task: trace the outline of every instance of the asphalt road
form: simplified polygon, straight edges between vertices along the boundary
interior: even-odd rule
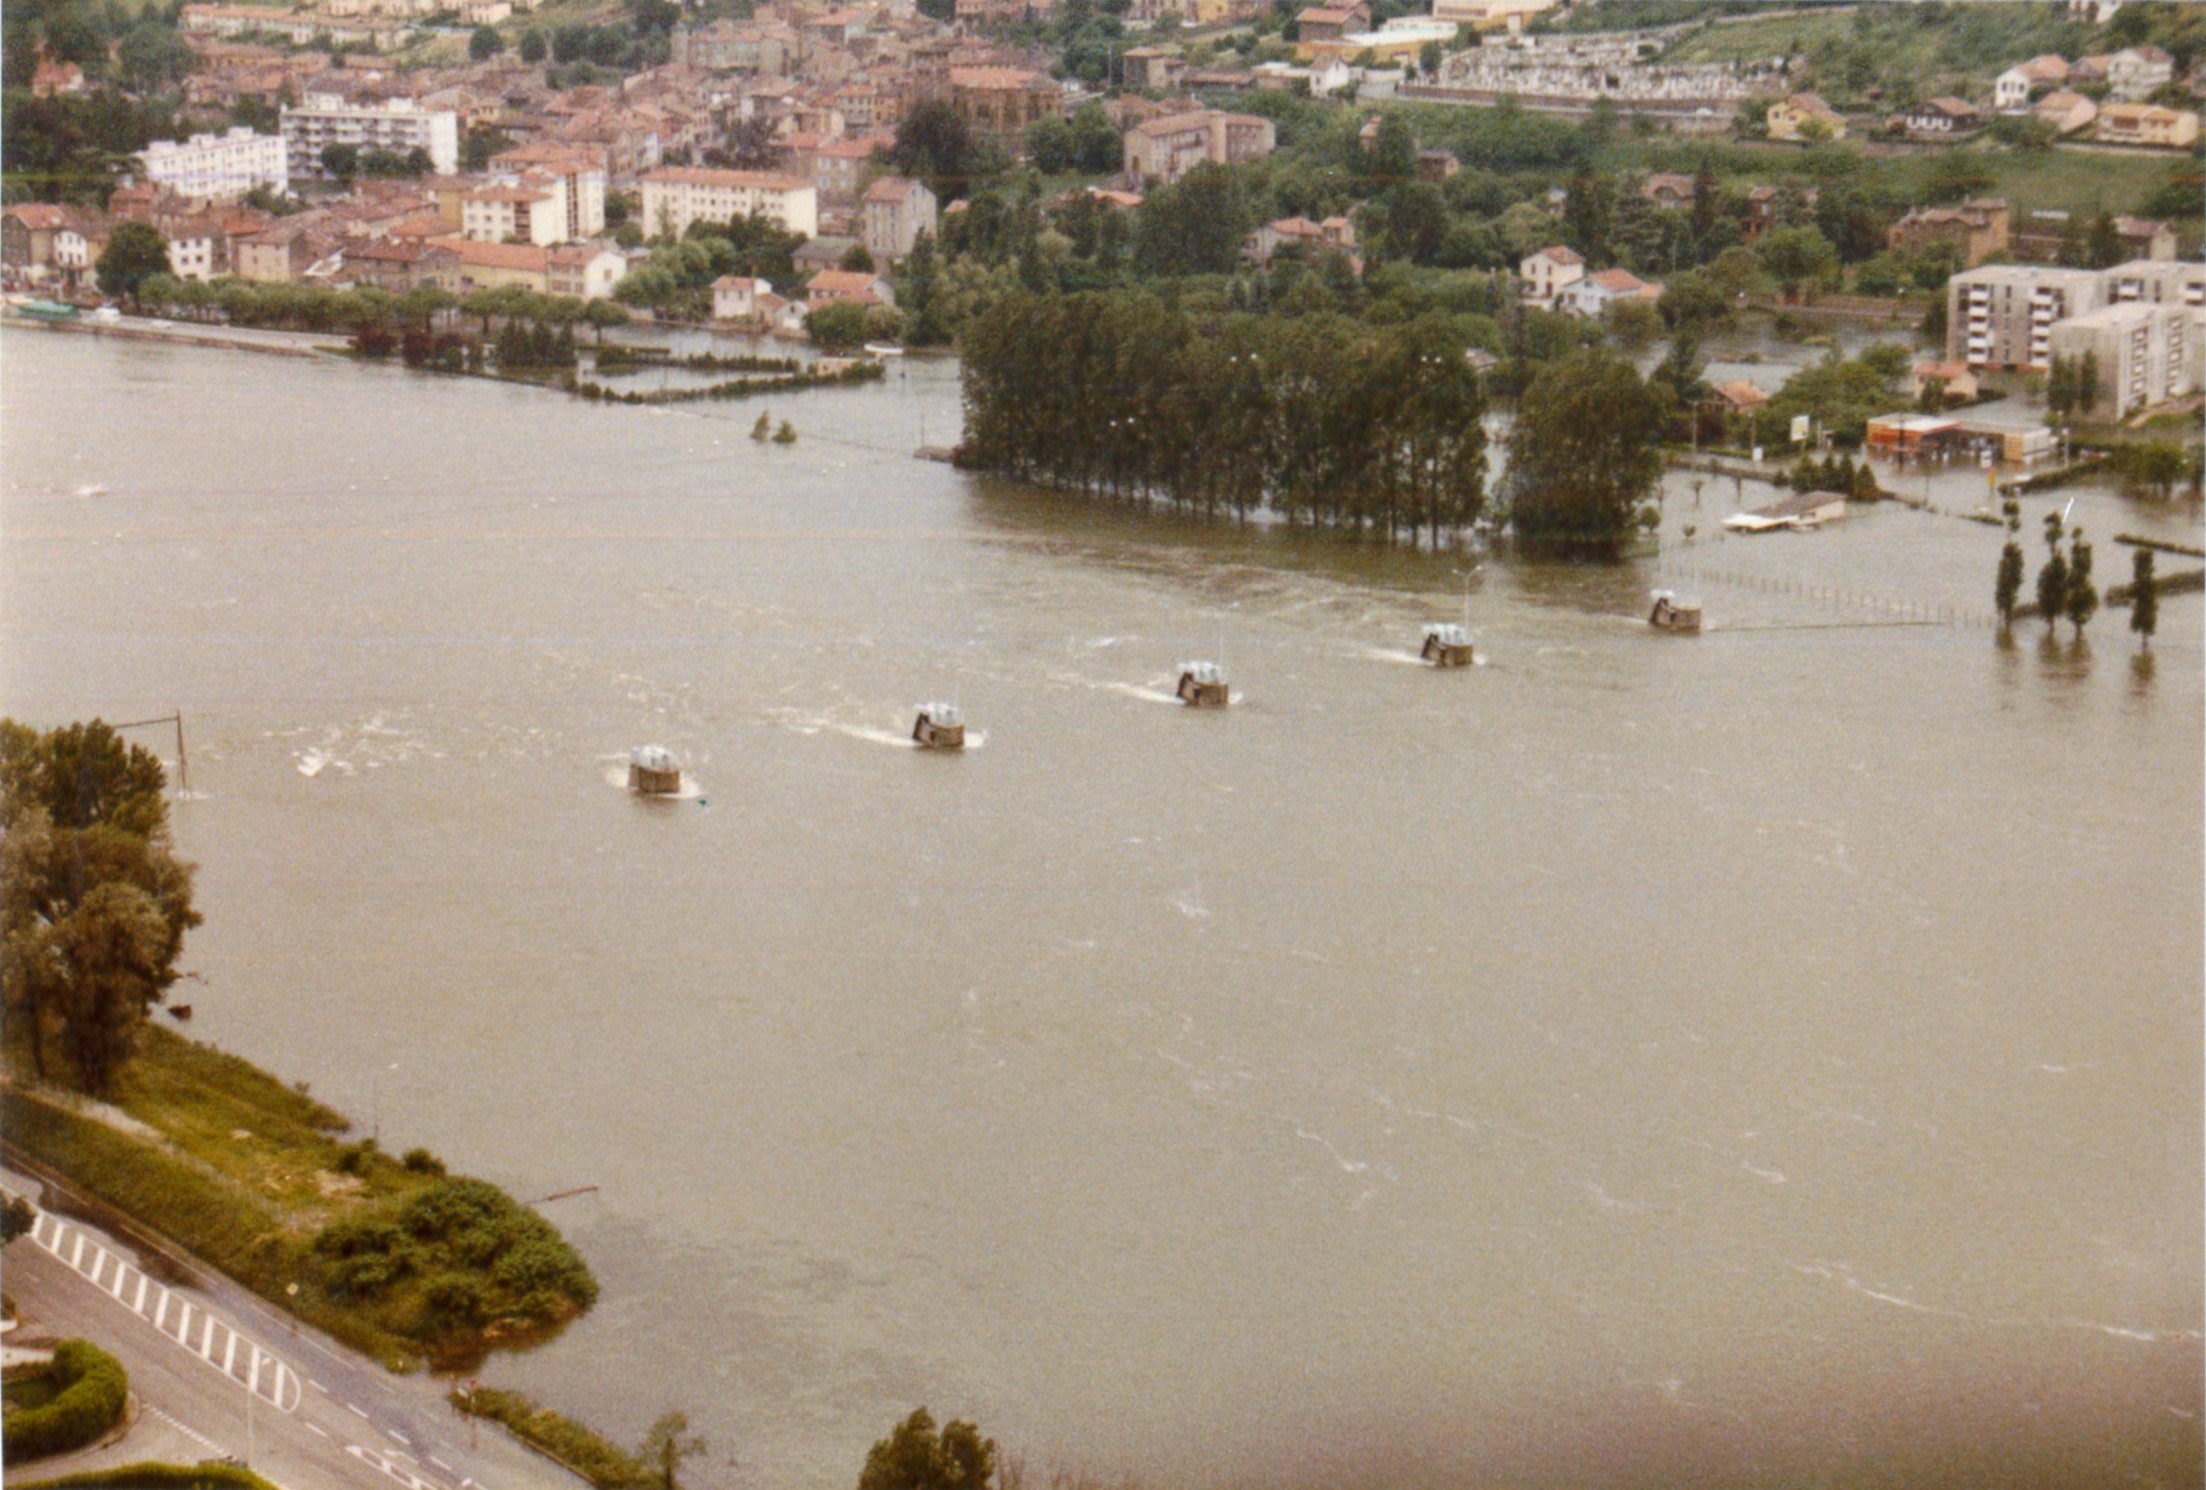
[[[44,1212],[35,1231],[5,1248],[5,1283],[25,1322],[11,1339],[34,1335],[89,1338],[121,1359],[142,1407],[138,1422],[119,1443],[40,1463],[40,1474],[92,1469],[150,1459],[187,1463],[233,1455],[288,1490],[581,1490],[586,1483],[510,1439],[501,1428],[463,1418],[443,1400],[448,1383],[425,1376],[400,1377],[305,1328],[217,1272],[131,1226],[128,1220],[55,1187],[12,1151],[0,1171],[0,1189],[30,1197]]]

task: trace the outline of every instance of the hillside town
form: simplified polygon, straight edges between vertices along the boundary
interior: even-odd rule
[[[508,288],[583,300],[623,299],[638,313],[798,336],[811,309],[840,300],[892,312],[901,267],[924,241],[929,266],[962,246],[957,219],[1026,170],[1059,174],[1029,201],[1060,225],[1069,207],[1140,222],[1144,196],[1205,167],[1248,168],[1314,127],[1311,108],[1349,111],[1369,153],[1384,109],[1413,104],[1634,121],[1635,133],[1827,149],[1849,140],[1958,151],[1994,136],[2044,152],[2092,145],[2195,159],[2206,57],[2184,68],[2157,43],[2027,59],[1983,78],[1982,93],[1843,112],[1806,87],[1798,55],[1673,61],[1703,26],[1571,31],[1555,24],[1570,8],[1536,0],[1439,0],[1431,14],[1375,16],[1367,2],[1173,9],[1138,0],[1119,18],[1072,0],[1049,12],[979,0],[937,5],[768,0],[737,15],[636,3],[631,26],[579,24],[510,0],[471,0],[455,14],[420,0],[330,0],[309,12],[254,5],[182,4],[168,68],[177,131],[121,157],[110,188],[27,195],[14,173],[1,246],[11,287],[67,297],[92,294],[116,224],[145,223],[161,236],[169,279],[467,294]],[[2062,209],[2020,209],[1988,195],[1901,203],[1877,236],[1896,263],[2073,262],[2081,221]],[[1659,305],[1664,271],[1707,262],[1572,262],[1591,245],[1524,243],[1537,224],[1504,214],[1458,264],[1519,277],[1523,305],[1597,320],[1619,299]],[[1283,212],[1240,229],[1239,263],[1269,273],[1283,246],[1308,263],[1401,257],[1401,217],[1370,198],[1298,202],[1274,188]],[[1780,211],[1814,214],[1819,187],[1794,181],[1780,152],[1762,181],[1727,182],[1723,203],[1696,203],[1693,173],[1655,170],[1599,183],[1603,191],[1697,221],[1726,218],[1725,241],[1750,244]],[[788,248],[679,298],[624,283],[697,225],[771,223]],[[103,80],[43,49],[26,83],[33,102],[60,106],[129,87],[119,64]],[[2178,233],[2117,203],[2112,221],[2125,259],[2173,258]],[[1415,141],[1415,177],[1445,192],[1477,158]],[[1959,338],[1948,353],[2043,367],[1992,342]],[[947,129],[970,159],[955,168],[926,142]],[[1540,204],[1556,219],[1569,215],[1560,185]],[[2098,314],[2082,297],[2057,297],[2069,315]]]
[[[0,567],[1,1461],[30,1490],[1062,1490],[1319,1482],[1569,1487],[2201,1484],[2201,625],[2206,545],[2206,2],[2159,0],[9,0],[0,7]]]

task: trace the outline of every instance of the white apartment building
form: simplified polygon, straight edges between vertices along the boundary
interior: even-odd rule
[[[230,200],[238,197],[264,184],[279,192],[288,191],[289,175],[285,142],[281,136],[261,135],[245,127],[234,127],[225,134],[196,134],[184,141],[154,141],[140,154],[146,180],[188,197],[206,200]]]
[[[2171,259],[2137,259],[2104,271],[2107,284],[2107,299],[2111,304],[2139,301],[2162,305],[2181,305],[2195,310],[2206,306],[2206,263]]]
[[[818,231],[817,190],[810,182],[793,176],[757,171],[698,168],[663,168],[645,173],[641,178],[643,227],[647,233],[682,234],[692,221],[703,220],[722,223],[739,216],[763,215],[781,224],[784,229],[816,238]]]
[[[518,241],[546,247],[567,241],[569,216],[565,184],[557,178],[531,178],[521,185],[493,184],[473,189],[461,195],[462,235],[473,241],[495,243]]]
[[[1949,283],[1947,359],[1978,367],[2048,370],[2054,358],[2095,354],[2104,406],[2125,412],[2182,397],[2206,387],[2206,263],[2141,259],[2103,270],[1991,265],[1954,276]]]
[[[2050,367],[2052,329],[2058,323],[2097,309],[2106,301],[2106,275],[2103,271],[2027,266],[1986,266],[1953,276],[1949,283],[1946,359],[1978,367],[2022,368],[2042,371]]]
[[[2057,324],[2051,334],[2051,352],[2061,358],[2081,358],[2087,351],[2094,357],[2103,408],[2125,414],[2186,396],[2198,388],[2203,319],[2200,313],[2181,306],[2139,301],[2113,304]]]
[[[349,103],[340,94],[308,94],[299,106],[282,108],[281,125],[291,178],[323,175],[321,152],[331,145],[350,145],[364,152],[379,149],[405,154],[417,148],[426,151],[435,172],[447,175],[457,173],[459,158],[457,115],[449,110],[427,111],[411,98],[395,98],[380,102]]]
[[[576,241],[599,236],[605,229],[606,172],[602,150],[593,158],[589,152],[554,142],[537,141],[515,146],[492,157],[488,173],[494,182],[507,185],[540,185],[543,177],[556,177],[564,188],[567,213],[565,240]]]

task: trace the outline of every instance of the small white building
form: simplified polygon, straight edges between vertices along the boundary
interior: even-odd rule
[[[2028,105],[2034,81],[2030,74],[2018,65],[2002,73],[1995,79],[1993,93],[1994,108],[2001,112],[2021,110]]]
[[[1847,498],[1842,494],[1825,491],[1813,491],[1796,494],[1779,502],[1751,511],[1737,513],[1725,519],[1723,525],[1728,530],[1745,533],[1757,533],[1781,529],[1810,530],[1844,517]]]
[[[1540,249],[1520,263],[1520,276],[1524,283],[1523,298],[1527,304],[1542,307],[1554,307],[1562,291],[1586,277],[1584,259],[1575,251],[1561,244]]]
[[[1664,292],[1664,286],[1658,282],[1644,281],[1624,269],[1614,268],[1578,278],[1564,286],[1557,296],[1555,308],[1580,317],[1599,318],[1611,304],[1628,300],[1657,301]]]
[[[712,283],[712,320],[728,322],[749,322],[759,317],[759,299],[761,292],[770,293],[771,286],[765,281],[746,276],[726,275]]]
[[[290,188],[285,143],[280,136],[258,134],[246,127],[233,127],[223,134],[196,134],[184,141],[153,141],[140,154],[146,180],[193,199],[230,201],[264,184],[281,194]]]

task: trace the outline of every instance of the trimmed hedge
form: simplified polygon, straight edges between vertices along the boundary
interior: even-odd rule
[[[645,1490],[663,1483],[653,1470],[585,1426],[553,1410],[541,1408],[521,1393],[479,1386],[470,1393],[455,1389],[447,1399],[461,1412],[490,1419],[503,1425],[513,1434],[603,1490]]]
[[[181,1465],[148,1461],[105,1470],[87,1471],[24,1484],[19,1490],[70,1490],[74,1487],[95,1487],[99,1490],[279,1490],[271,1482],[243,1467],[217,1464]]]
[[[62,1390],[45,1406],[20,1410],[6,1416],[1,1453],[10,1464],[80,1448],[101,1438],[122,1416],[128,1396],[127,1375],[119,1361],[88,1341],[73,1338],[57,1345],[49,1371]]]

